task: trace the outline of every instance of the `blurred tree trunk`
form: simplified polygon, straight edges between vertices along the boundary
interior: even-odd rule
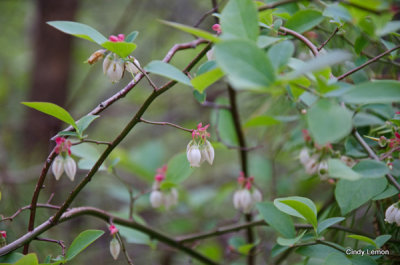
[[[70,68],[72,44],[72,38],[68,35],[61,32],[53,28],[46,24],[47,21],[56,20],[74,20],[77,7],[78,0],[37,0],[36,5],[37,9],[36,16],[33,27],[33,50],[32,81],[28,101],[42,101],[51,102],[63,106],[66,101]],[[24,146],[30,148],[27,150],[34,150],[40,153],[48,150],[50,145],[49,138],[55,134],[60,129],[61,123],[57,120],[34,110],[28,110],[24,129],[25,141]]]

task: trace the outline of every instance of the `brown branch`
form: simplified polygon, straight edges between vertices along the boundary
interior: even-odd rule
[[[47,158],[40,175],[33,194],[31,202],[31,212],[28,227],[28,231],[32,231],[34,226],[36,211],[36,205],[39,197],[40,191],[43,186],[46,176],[52,162],[56,156],[55,150],[54,148]],[[115,102],[124,97],[130,92],[143,77],[143,74],[137,74],[134,79],[126,86],[118,92],[106,100],[101,103],[95,108],[86,115],[96,115],[100,113],[106,109],[110,106]],[[198,45],[207,42],[202,39],[198,39],[193,41],[181,44],[176,44],[170,49],[162,61],[169,62],[176,53],[181,50],[192,48],[194,48]],[[153,92],[148,99],[151,103],[158,93]],[[24,245],[24,254],[28,253],[29,248],[29,244]],[[73,131],[74,129],[71,125],[63,131]],[[109,145],[107,149],[109,152],[116,146]],[[193,61],[189,64],[188,69],[194,66]],[[95,164],[95,173],[100,165]],[[68,208],[66,207],[62,210],[64,211]],[[171,86],[175,84],[170,82]],[[160,89],[162,91],[159,94],[163,93],[164,91]],[[105,159],[105,157],[101,157],[101,159]],[[148,108],[146,107],[143,111]],[[56,217],[60,217],[59,215]],[[56,136],[52,137],[55,138]]]
[[[130,265],[134,265],[132,260],[125,246],[125,244],[121,236],[120,235],[119,231],[116,235],[117,239],[118,239],[119,243],[121,246],[122,252],[123,252],[127,262]]]
[[[283,5],[294,2],[296,2],[299,0],[282,0],[278,1],[260,6],[258,9],[258,11],[264,11],[262,10],[272,9],[277,7],[281,5]]]
[[[377,161],[380,161],[379,157],[376,154],[371,148],[364,140],[358,132],[357,130],[354,130],[354,135],[357,140],[367,152],[371,158],[372,158]],[[394,185],[396,189],[400,192],[400,185],[393,176],[389,173],[385,175],[389,182]]]
[[[379,55],[371,59],[358,67],[355,68],[336,78],[339,80],[341,80],[354,73],[362,69],[372,63],[387,55],[396,50],[400,48],[400,45],[399,45],[395,47],[386,51]]]
[[[82,140],[78,142],[72,143],[72,145],[78,145],[82,143],[93,143],[99,145],[111,145],[111,143],[109,142],[104,141],[100,141],[89,139],[82,139]]]
[[[62,249],[62,256],[65,257],[65,251],[66,247],[63,241],[61,240],[57,240],[45,238],[42,238],[36,237],[35,240],[47,242],[54,243],[58,244]]]
[[[188,129],[172,123],[168,122],[155,122],[143,119],[144,118],[140,118],[140,121],[144,123],[151,124],[155,125],[168,126],[174,127],[181,130],[192,133],[193,131],[193,129]]]
[[[31,205],[27,205],[17,210],[12,216],[8,217],[3,217],[0,221],[0,222],[7,221],[12,221],[22,212],[26,210],[27,210],[31,209]],[[35,206],[38,208],[46,208],[59,210],[60,206],[48,204],[41,204],[39,203]]]
[[[327,44],[336,34],[339,30],[339,27],[337,27],[334,31],[328,38],[328,39],[323,42],[317,49],[319,51],[324,48]]]
[[[317,56],[319,52],[317,47],[307,38],[301,34],[297,32],[287,28],[281,26],[279,29],[283,31],[286,34],[292,35],[293,36],[301,41],[307,46],[309,47],[314,56]]]

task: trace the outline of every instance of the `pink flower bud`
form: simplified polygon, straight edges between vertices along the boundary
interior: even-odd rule
[[[120,252],[120,245],[117,239],[114,237],[110,242],[110,252],[114,260],[117,260],[118,257]]]
[[[114,42],[119,42],[119,38],[117,36],[113,35],[112,34],[109,38],[109,41]]]
[[[110,232],[111,237],[112,236],[119,232],[118,228],[116,228],[116,226],[112,224],[112,226],[111,224],[108,228]]]
[[[218,34],[220,34],[222,32],[220,24],[215,24],[212,26],[212,30],[213,30]]]
[[[123,34],[118,34],[118,40],[120,41],[124,41],[125,37],[125,35]]]
[[[64,158],[60,155],[58,155],[54,160],[52,164],[52,172],[54,176],[57,181],[59,180],[64,171]]]
[[[4,240],[7,236],[6,231],[0,231],[0,238],[4,238]]]
[[[72,158],[69,156],[64,159],[64,169],[67,175],[70,179],[71,181],[75,181],[74,180],[76,173],[77,170],[76,163],[73,158]]]

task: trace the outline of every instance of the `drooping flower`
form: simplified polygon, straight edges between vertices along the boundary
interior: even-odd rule
[[[137,67],[141,67],[139,61],[135,58],[131,56],[129,56],[129,59],[134,61],[126,61],[125,63],[125,67],[126,71],[130,72],[133,75],[135,75],[139,73],[140,71],[141,70]]]
[[[119,82],[122,78],[125,70],[125,64],[123,60],[121,59],[116,55],[112,53],[108,54],[110,55],[107,55],[103,62],[103,71],[113,83]]]
[[[199,167],[205,160],[211,165],[213,164],[215,153],[214,149],[211,143],[206,139],[211,136],[207,131],[209,124],[203,127],[202,123],[197,124],[197,129],[192,130],[192,139],[187,146],[187,152],[186,150],[187,158],[191,167]]]
[[[400,227],[400,213],[399,204],[400,202],[398,202],[393,204],[388,207],[385,213],[385,221],[389,223],[389,224],[396,223],[398,227],[399,225]]]
[[[114,260],[118,260],[117,259],[119,255],[120,251],[121,248],[118,239],[114,237],[110,242],[110,252]]]
[[[55,141],[56,141],[56,143],[55,152],[59,155],[57,156],[56,156],[52,164],[52,172],[56,180],[59,180],[62,175],[65,171],[70,180],[73,181],[75,177],[77,168],[76,169],[76,164],[75,160],[71,157],[71,142],[63,137],[57,137]]]
[[[200,167],[201,158],[202,158],[200,150],[197,144],[193,144],[192,140],[188,145],[187,150],[187,158],[189,162],[191,167]]]
[[[234,193],[233,198],[233,204],[236,209],[241,211],[246,214],[250,213],[255,205],[257,203],[262,201],[262,194],[258,189],[254,187],[254,177],[248,177],[247,179],[242,171],[238,179],[238,183],[240,188]]]
[[[6,241],[7,235],[6,231],[0,231],[0,248],[5,246],[7,242]]]
[[[165,165],[161,168],[157,169],[155,177],[155,181],[153,184],[152,190],[150,194],[150,202],[153,208],[158,208],[162,206],[167,210],[178,203],[178,193],[177,189],[173,187],[164,188],[163,189],[161,184],[165,180],[166,176],[165,175],[167,171],[167,165]]]

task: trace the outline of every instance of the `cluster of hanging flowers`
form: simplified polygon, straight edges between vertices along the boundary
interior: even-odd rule
[[[398,227],[399,225],[400,227],[400,201],[397,202],[388,207],[385,213],[385,221],[389,223],[389,224],[396,223]]]
[[[318,175],[322,180],[326,180],[329,178],[328,169],[328,164],[327,160],[333,153],[332,145],[328,143],[324,146],[320,146],[314,143],[313,143],[312,139],[307,130],[302,130],[303,136],[306,143],[306,147],[302,148],[300,152],[299,157],[300,162],[304,167],[307,174],[312,175],[318,174]],[[340,160],[346,164],[347,166],[352,167],[355,165],[355,161],[349,157],[345,156],[340,156]]]
[[[234,193],[233,200],[233,204],[236,209],[246,214],[250,213],[255,205],[257,203],[262,201],[262,194],[258,189],[254,187],[254,177],[248,177],[247,179],[242,171],[238,179],[239,189]]]
[[[6,245],[6,241],[7,235],[6,231],[0,231],[0,248],[5,246]]]
[[[108,76],[112,83],[119,82],[122,78],[126,70],[133,75],[135,75],[139,73],[140,64],[139,64],[138,60],[131,56],[127,56],[127,60],[120,58],[117,54],[113,53],[108,53],[107,55],[107,50],[102,49],[95,52],[89,57],[87,61],[89,64],[93,64],[104,57],[103,64],[103,70],[104,74]],[[114,42],[124,42],[125,38],[125,34],[119,34],[116,36],[112,35],[109,37],[109,41]]]
[[[56,180],[59,180],[62,175],[64,171],[71,181],[73,181],[75,177],[77,168],[75,160],[71,157],[71,141],[67,140],[63,137],[57,137],[55,141],[56,141],[56,145],[55,150],[56,154],[58,154],[56,158],[54,160],[52,166],[52,171],[54,176]]]
[[[163,188],[161,186],[162,182],[164,181],[166,176],[165,176],[167,169],[167,165],[165,165],[161,168],[157,169],[157,171],[155,177],[155,181],[152,188],[152,192],[150,194],[150,202],[153,208],[158,208],[162,206],[167,210],[178,203],[178,193],[177,189],[173,187]]]
[[[213,146],[211,144],[207,139],[211,135],[207,131],[209,124],[203,127],[201,122],[199,123],[196,129],[192,131],[192,139],[187,146],[187,158],[189,162],[191,167],[199,167],[205,160],[212,166],[214,159],[214,155],[215,155]]]
[[[110,242],[110,253],[115,261],[118,257],[121,249],[120,243],[116,237],[117,232],[118,234],[118,230],[115,225],[111,224],[108,228],[110,232],[110,235],[113,237],[111,241]]]

